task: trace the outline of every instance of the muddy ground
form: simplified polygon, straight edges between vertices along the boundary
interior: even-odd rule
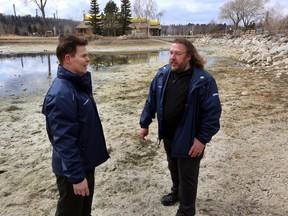
[[[206,58],[223,57],[207,68],[217,80],[223,109],[221,120],[221,129],[207,146],[205,156],[201,163],[198,192],[197,216],[229,216],[240,215],[283,216],[288,215],[288,161],[287,157],[288,149],[287,141],[288,105],[287,97],[288,87],[288,72],[283,68],[269,67],[265,68],[240,66],[229,59],[233,52],[222,47],[196,45],[197,48],[206,52]],[[157,147],[157,122],[152,123],[149,136],[145,142],[138,139],[139,119],[145,100],[150,82],[157,70],[162,64],[158,63],[142,64],[137,64],[111,67],[104,71],[93,73],[94,93],[103,125],[111,159],[96,169],[96,181],[92,215],[97,216],[157,216],[175,215],[178,206],[165,207],[160,204],[160,198],[170,190],[171,183],[163,146]],[[44,95],[1,98],[0,109],[0,211],[3,216],[49,216],[54,214],[58,194],[51,168],[51,147],[46,135],[44,117],[40,112]],[[154,49],[158,50],[170,47],[169,43],[159,42]],[[36,47],[24,43],[25,50],[32,50]],[[114,41],[113,48],[106,44],[103,49],[118,49]],[[46,50],[54,49],[55,44],[47,43]],[[0,49],[9,46],[9,42],[1,45]],[[146,45],[139,42],[139,50]],[[119,49],[129,49],[125,46],[119,45]],[[99,43],[94,49],[102,50]],[[17,53],[17,46],[12,45]]]

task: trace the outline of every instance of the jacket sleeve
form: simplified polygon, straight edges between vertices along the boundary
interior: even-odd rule
[[[196,134],[196,138],[201,142],[204,144],[208,143],[212,138],[212,136],[216,134],[219,131],[220,127],[221,105],[218,92],[217,85],[215,79],[211,77],[211,79],[209,83],[203,87],[204,91],[202,96],[200,100],[199,120],[198,129]]]
[[[156,84],[157,80],[156,76],[155,76],[151,83],[148,96],[147,97],[144,108],[141,115],[140,120],[140,127],[143,128],[148,128],[152,121],[155,117],[156,109]]]
[[[73,97],[72,93],[68,94],[59,93],[59,95],[55,96],[48,95],[45,100],[45,107],[43,107],[46,117],[47,127],[49,127],[50,137],[49,137],[53,146],[53,151],[56,151],[61,158],[63,174],[68,178],[70,182],[74,184],[79,183],[84,180],[85,174],[81,159],[81,147],[78,141],[78,137],[80,130],[79,123],[77,119],[77,103]]]

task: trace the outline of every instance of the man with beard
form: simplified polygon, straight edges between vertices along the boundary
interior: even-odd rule
[[[196,211],[195,206],[200,163],[204,153],[205,146],[219,130],[220,124],[221,106],[215,79],[208,72],[204,70],[204,61],[190,41],[184,38],[177,38],[173,41],[170,52],[169,64],[159,69],[150,86],[150,90],[140,120],[140,138],[143,139],[149,134],[149,126],[157,113],[159,141],[163,140],[165,150],[167,155],[168,167],[171,175],[172,183],[171,193],[162,197],[161,202],[164,206],[169,206],[173,205],[179,201],[179,207],[176,216],[190,216],[195,215]]]

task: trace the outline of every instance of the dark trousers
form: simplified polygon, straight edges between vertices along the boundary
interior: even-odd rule
[[[164,145],[167,156],[168,166],[171,175],[172,183],[172,192],[178,193],[179,199],[179,208],[177,212],[176,216],[190,216],[195,215],[196,209],[196,200],[198,180],[201,157],[191,158],[193,157],[181,158],[171,158],[172,148],[172,140],[164,139]]]
[[[91,209],[94,190],[94,170],[87,173],[86,178],[88,183],[89,191],[89,196],[85,196],[75,195],[74,192],[73,188],[73,184],[69,182],[67,177],[61,176],[56,176],[57,180],[57,184],[60,196],[58,200],[56,212],[55,216],[91,216]]]

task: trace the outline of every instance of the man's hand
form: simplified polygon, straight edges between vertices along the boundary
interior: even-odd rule
[[[139,136],[143,141],[145,138],[149,133],[149,129],[147,128],[141,128],[139,134]]]
[[[194,142],[191,148],[190,149],[188,154],[192,157],[196,157],[201,155],[205,147],[206,146],[202,143],[196,138],[194,138]]]
[[[77,184],[73,184],[73,187],[75,195],[88,196],[89,196],[89,191],[87,179],[85,178],[83,181]]]

